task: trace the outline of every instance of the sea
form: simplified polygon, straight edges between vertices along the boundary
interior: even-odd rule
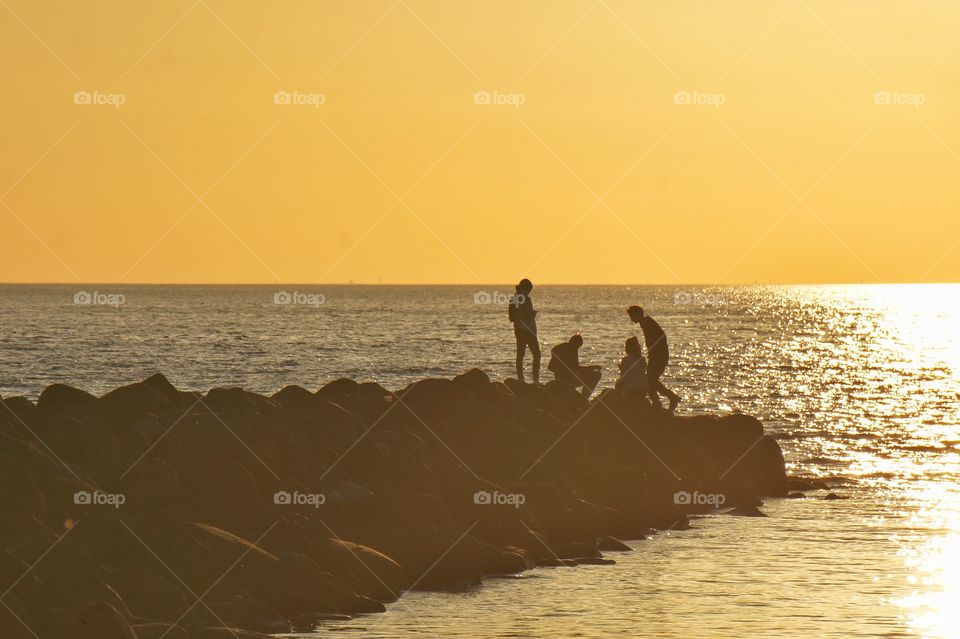
[[[617,565],[538,569],[457,592],[410,592],[379,614],[326,623],[304,637],[374,638],[827,637],[960,637],[960,285],[742,286],[537,286],[532,292],[546,368],[549,348],[579,331],[585,338],[580,361],[604,367],[600,388],[613,386],[625,339],[638,333],[624,309],[638,303],[665,328],[672,358],[663,381],[683,397],[678,414],[745,412],[759,417],[783,448],[789,473],[824,480],[840,499],[824,500],[827,491],[810,492],[805,499],[769,499],[761,508],[767,518],[743,518],[717,512],[694,519],[690,530],[670,531],[629,543],[634,552],[609,554]],[[162,371],[178,388],[203,391],[216,386],[238,386],[268,394],[293,383],[312,390],[343,376],[399,389],[423,377],[450,377],[476,366],[496,380],[514,376],[514,341],[506,305],[513,286],[206,286],[0,285],[0,395],[36,398],[49,383],[67,383],[98,394]]]

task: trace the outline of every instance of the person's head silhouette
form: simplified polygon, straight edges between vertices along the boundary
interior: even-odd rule
[[[636,336],[634,336],[627,339],[625,343],[625,350],[628,355],[638,356],[642,356],[642,349],[639,340]]]
[[[583,344],[583,339],[581,333],[576,333],[570,337],[568,341],[576,348],[579,349]]]
[[[523,295],[528,295],[532,292],[533,286],[532,282],[528,279],[524,278],[517,284],[516,288],[516,292]]]
[[[632,322],[637,323],[641,323],[643,320],[645,315],[642,307],[635,305],[628,307],[627,312]]]

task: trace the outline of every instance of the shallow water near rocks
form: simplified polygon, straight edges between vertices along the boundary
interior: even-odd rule
[[[483,587],[455,593],[407,593],[383,614],[324,624],[308,637],[609,637],[613,636],[960,637],[960,361],[960,343],[955,326],[960,309],[960,285],[895,286],[731,287],[538,287],[533,293],[543,345],[556,344],[577,329],[585,335],[583,362],[604,365],[602,387],[611,385],[624,339],[635,332],[622,311],[628,303],[642,303],[669,333],[672,361],[664,381],[685,396],[680,413],[743,411],[758,416],[780,441],[791,473],[826,478],[844,500],[826,501],[822,490],[802,500],[767,500],[764,519],[717,514],[695,519],[692,530],[668,532],[631,544],[633,553],[610,553],[618,565],[538,569],[514,578],[487,579]],[[120,306],[74,304],[74,294],[91,286],[0,287],[0,394],[37,396],[47,384],[62,381],[99,394],[162,370],[181,389],[205,390],[215,385],[239,385],[267,394],[294,382],[312,390],[342,375],[398,388],[426,376],[450,376],[474,365],[501,379],[512,374],[513,343],[505,309],[492,294],[510,292],[506,287],[106,287],[100,293],[125,295]],[[323,295],[323,304],[274,304],[280,291]],[[475,304],[474,293],[489,292],[495,303]]]

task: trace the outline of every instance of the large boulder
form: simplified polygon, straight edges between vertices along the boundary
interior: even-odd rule
[[[178,394],[164,377],[159,374],[145,381],[117,388],[103,396],[98,401],[99,407],[106,421],[112,425],[120,427],[128,426],[134,423],[143,415],[149,413],[157,414],[172,407],[176,402]]]
[[[85,391],[66,385],[57,383],[49,386],[42,391],[38,399],[37,406],[39,410],[51,413],[69,413],[73,411],[97,411],[97,397]]]

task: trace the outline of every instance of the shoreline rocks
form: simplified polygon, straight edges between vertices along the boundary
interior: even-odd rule
[[[761,497],[782,497],[802,487],[787,482],[780,446],[748,414],[673,416],[611,389],[588,402],[569,386],[554,382],[539,386],[493,381],[475,368],[453,379],[424,379],[394,393],[374,383],[337,380],[314,392],[291,385],[268,397],[237,388],[215,388],[203,394],[178,390],[161,374],[97,397],[60,383],[46,389],[35,404],[23,398],[0,399],[0,496],[6,515],[0,523],[0,578],[13,586],[0,613],[3,637],[30,637],[32,627],[46,639],[85,637],[184,637],[255,636],[308,628],[321,620],[382,611],[406,590],[452,589],[481,583],[484,577],[514,574],[535,567],[614,563],[602,553],[630,551],[621,539],[640,540],[656,531],[688,528],[688,516],[732,506],[753,510]]]

